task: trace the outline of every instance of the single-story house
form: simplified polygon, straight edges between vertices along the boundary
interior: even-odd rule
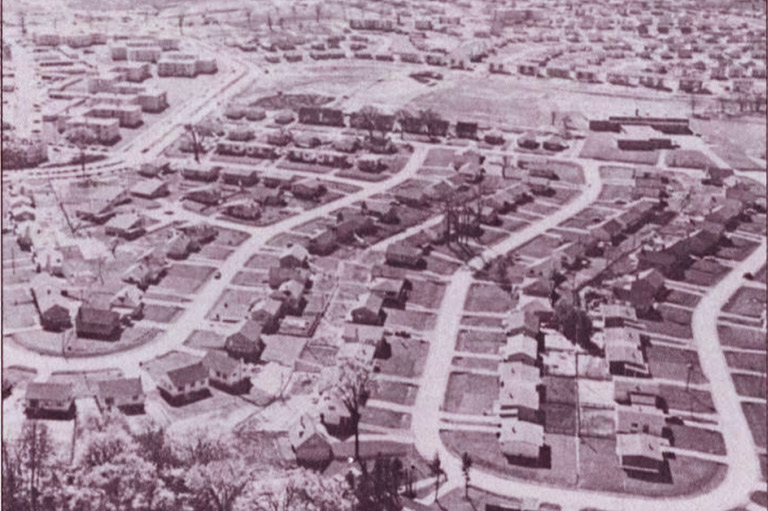
[[[500,353],[505,361],[512,362],[518,361],[533,366],[538,366],[538,341],[534,338],[522,333],[507,336],[505,345],[501,347]]]
[[[664,469],[666,462],[664,455],[664,448],[668,445],[668,441],[659,437],[648,434],[640,433],[633,433],[631,434],[620,434],[616,436],[616,451],[619,458],[622,469],[628,472],[637,472],[649,474],[660,474]]]
[[[116,340],[120,332],[120,314],[111,310],[98,308],[84,304],[78,309],[75,320],[75,326],[78,337],[99,339],[104,340]]]
[[[172,369],[163,374],[157,383],[158,388],[165,399],[173,403],[178,403],[187,402],[204,395],[210,392],[209,387],[210,383],[209,376],[209,371],[203,364],[201,360],[184,366]]]
[[[282,312],[283,302],[280,301],[273,298],[266,298],[255,303],[251,310],[251,319],[263,325],[265,331],[273,331],[277,328],[279,320],[282,316]]]
[[[262,323],[252,320],[246,320],[238,331],[228,336],[225,341],[225,351],[230,357],[241,360],[247,363],[254,363],[258,362],[265,347],[265,344],[261,337],[263,329]]]
[[[330,463],[333,458],[333,451],[329,440],[318,428],[315,420],[305,414],[301,416],[300,421],[289,430],[289,438],[292,449],[296,457],[297,463],[302,466],[319,469],[323,469]]]
[[[544,427],[540,424],[521,420],[517,418],[502,419],[501,429],[499,435],[499,441],[502,453],[511,460],[516,462],[526,460],[535,461],[539,459],[541,451],[544,446]]]
[[[140,378],[122,378],[110,380],[99,381],[97,385],[97,390],[96,399],[99,406],[102,410],[109,410],[114,407],[123,410],[143,410],[145,401],[145,397]]]
[[[117,214],[107,222],[105,226],[105,233],[108,235],[121,237],[125,239],[134,239],[145,233],[143,218],[134,213]]]
[[[201,361],[202,365],[208,370],[208,378],[211,385],[228,390],[234,390],[242,386],[246,378],[243,371],[243,362],[228,355],[220,351],[213,350],[209,350]]]
[[[374,279],[369,286],[369,291],[383,298],[385,305],[393,305],[399,307],[404,306],[407,299],[409,291],[412,287],[411,283],[406,279],[397,279],[381,277]]]
[[[665,415],[661,410],[654,406],[642,405],[633,405],[629,406],[618,406],[615,410],[616,416],[615,420],[616,426],[616,433],[620,434],[631,433],[642,433],[649,434],[654,436],[663,437],[668,428]]]
[[[362,296],[362,297],[355,308],[351,312],[351,316],[352,322],[362,324],[379,325],[383,324],[386,318],[386,314],[383,309],[383,304],[384,300],[381,296],[371,293]]]
[[[412,267],[417,267],[422,261],[422,251],[405,243],[393,243],[387,246],[385,257],[388,264]]]
[[[131,194],[140,198],[153,199],[167,195],[169,194],[168,184],[162,179],[154,178],[140,181],[129,190]]]
[[[299,244],[293,244],[284,251],[280,256],[279,261],[280,267],[285,268],[297,268],[306,266],[309,256],[308,250],[303,246]]]
[[[35,382],[33,381],[28,383],[25,396],[25,406],[27,415],[31,417],[44,416],[50,415],[57,416],[74,416],[74,398],[73,387],[71,383]]]

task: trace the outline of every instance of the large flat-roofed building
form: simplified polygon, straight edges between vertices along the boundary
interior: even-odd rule
[[[101,103],[90,108],[85,112],[84,116],[105,119],[118,119],[120,127],[136,127],[142,124],[142,110],[139,105],[123,104],[115,104]]]
[[[68,119],[64,124],[65,130],[82,127],[90,129],[94,132],[99,143],[107,144],[115,142],[121,138],[119,129],[120,123],[119,119],[115,118],[105,118],[80,116]]]
[[[216,59],[212,57],[200,57],[195,55],[184,53],[167,53],[162,56],[158,62],[158,76],[163,77],[168,77],[172,76],[181,77],[195,77],[199,74],[211,74],[216,73],[218,69]]]

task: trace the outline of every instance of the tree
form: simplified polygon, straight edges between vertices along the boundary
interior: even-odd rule
[[[79,150],[79,158],[81,165],[81,170],[84,178],[86,176],[85,168],[86,160],[86,150],[88,146],[97,142],[97,136],[95,132],[89,128],[85,127],[76,127],[67,131],[64,136],[68,142],[76,146]]]
[[[415,117],[413,113],[406,109],[399,109],[395,114],[395,118],[400,127],[401,140],[404,138],[404,127],[408,124],[412,122]]]
[[[203,143],[207,138],[213,135],[213,130],[209,126],[199,123],[197,124],[185,124],[184,127],[187,137],[192,147],[195,160],[198,164],[200,161],[200,153],[204,150]]]
[[[322,4],[318,2],[318,3],[315,4],[315,11],[316,21],[319,25],[322,12]]]
[[[435,478],[435,502],[438,502],[439,494],[440,479],[444,472],[442,465],[441,460],[438,453],[435,453],[435,456],[429,464],[430,472]]]
[[[378,454],[374,463],[373,468],[370,472],[365,464],[362,472],[357,478],[350,473],[347,477],[357,499],[359,509],[367,511],[392,511],[402,509],[400,498],[399,489],[404,477],[403,465],[399,458],[386,458]]]
[[[592,322],[586,311],[575,306],[567,301],[562,299],[557,302],[554,311],[554,318],[557,329],[567,338],[573,342],[583,347],[589,347],[591,340],[592,326]]]
[[[442,117],[437,113],[431,109],[419,110],[418,117],[422,125],[426,127],[427,133],[430,137],[434,137],[438,134],[437,125],[442,121]]]
[[[249,29],[252,28],[252,22],[251,24],[252,16],[252,11],[249,9],[245,9],[244,13],[246,18]]]
[[[465,498],[469,500],[468,490],[470,482],[470,471],[473,461],[468,452],[464,452],[462,456],[462,472],[464,476],[465,482]]]
[[[246,463],[242,457],[232,453],[232,455],[225,459],[211,461],[205,464],[197,464],[192,467],[185,479],[186,485],[195,493],[194,502],[194,509],[201,511],[235,511],[238,500],[244,495],[247,486],[254,475],[252,467]]]
[[[18,509],[37,511],[41,496],[51,495],[57,483],[57,474],[58,462],[54,445],[47,426],[36,421],[24,422],[19,439],[16,444],[16,450],[12,454],[12,458],[9,475],[18,492],[16,502],[22,506]]]
[[[345,358],[331,371],[326,372],[324,381],[321,385],[321,391],[327,392],[329,396],[341,402],[350,414],[350,426],[354,435],[354,457],[356,461],[360,462],[359,449],[359,423],[361,416],[361,409],[368,397],[373,391],[375,387],[371,364],[367,361],[359,357],[351,358]]]
[[[271,32],[273,31],[273,23],[272,18],[270,14],[268,14],[267,17],[267,22],[270,33]]]
[[[180,35],[183,35],[183,30],[185,17],[185,13],[183,11],[178,14],[178,23],[179,31]]]
[[[374,139],[374,133],[377,128],[381,114],[381,113],[376,107],[368,105],[360,109],[357,113],[357,118],[358,126],[368,132],[369,141]]]
[[[317,511],[351,511],[355,509],[368,509],[361,506],[355,508],[356,500],[351,488],[343,478],[337,476],[328,477],[306,469],[297,469],[282,473],[273,473],[261,476],[256,478],[241,501],[242,506],[237,511],[292,511],[296,510]]]

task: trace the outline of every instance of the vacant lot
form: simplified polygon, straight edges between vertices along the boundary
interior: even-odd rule
[[[718,325],[718,332],[720,340],[723,345],[749,349],[766,351],[766,339],[764,333],[756,330],[722,325]]]
[[[175,320],[179,316],[183,309],[179,307],[166,306],[157,304],[149,304],[144,307],[143,319],[161,323],[169,323]]]
[[[463,351],[486,354],[496,354],[501,346],[506,342],[506,335],[502,332],[493,332],[477,330],[461,330],[459,333],[456,348],[457,351]]]
[[[479,369],[493,371],[498,371],[499,361],[482,358],[466,357],[459,357],[461,356],[452,358],[452,365],[455,367],[465,369]]]
[[[464,307],[467,312],[504,312],[509,310],[515,305],[509,293],[503,290],[496,285],[492,284],[474,283],[470,289]]]
[[[412,280],[413,288],[409,294],[408,303],[430,309],[438,309],[441,304],[447,284],[438,282],[419,280]]]
[[[659,394],[666,402],[669,409],[674,410],[688,411],[695,413],[715,413],[715,408],[710,393],[708,392],[696,389],[690,389],[686,391],[685,387],[662,384],[659,387]]]
[[[766,361],[765,354],[760,352],[750,353],[729,351],[725,351],[726,360],[729,366],[735,369],[739,369],[758,372],[765,374],[766,372]]]
[[[690,364],[690,383],[705,383],[707,380],[703,373],[699,363],[699,358],[697,352],[690,350],[678,349],[662,345],[651,344],[646,351],[647,358],[651,369],[651,374],[658,378],[671,379],[684,382],[688,377],[688,364]]]
[[[561,240],[552,236],[540,235],[519,249],[519,253],[524,256],[530,257],[535,259],[539,259],[551,255],[552,251],[561,244]]]
[[[713,168],[717,168],[717,165],[703,153],[697,150],[691,150],[677,149],[668,151],[665,158],[665,164],[669,167],[702,169]]]
[[[577,384],[575,378],[570,378],[554,376],[544,376],[542,380],[545,390],[545,401],[548,403],[558,403],[571,405],[575,405],[577,400]]]
[[[279,254],[261,252],[255,254],[246,262],[245,267],[255,269],[268,270],[270,267],[279,266]]]
[[[441,437],[448,449],[460,457],[463,452],[471,452],[475,466],[495,472],[501,475],[531,481],[567,487],[572,487],[576,484],[577,466],[577,441],[575,437],[563,435],[545,434],[544,466],[535,468],[511,464],[503,454],[496,436],[492,433],[461,431],[441,431]]]
[[[742,407],[757,447],[766,448],[766,404],[764,403],[742,402]]]
[[[384,381],[380,380],[376,384],[371,397],[375,399],[392,402],[404,405],[414,405],[416,394],[419,391],[417,386],[399,382]]]
[[[196,330],[185,340],[184,345],[192,348],[203,349],[224,349],[225,337],[222,335],[214,332],[201,330]]]
[[[123,372],[119,369],[104,369],[106,370],[83,372],[56,372],[52,373],[48,381],[59,383],[71,383],[73,386],[73,391],[75,398],[81,398],[94,396],[98,391],[98,381],[119,378],[123,377]]]
[[[215,271],[215,267],[178,263],[172,265],[167,274],[159,284],[157,288],[164,289],[171,289],[177,293],[188,294],[192,293],[199,289],[202,285]]]
[[[423,164],[425,166],[435,166],[439,167],[448,166],[452,163],[455,154],[455,150],[447,148],[441,148],[431,148],[428,152]]]
[[[361,412],[361,423],[396,429],[406,429],[410,428],[411,420],[410,414],[402,413],[386,409],[371,407],[364,407]]]
[[[436,314],[428,312],[412,310],[387,309],[387,313],[386,326],[390,328],[399,328],[403,327],[412,329],[416,331],[428,331],[434,329],[436,322]]]
[[[732,377],[738,394],[742,396],[765,399],[767,392],[765,376],[761,376],[740,374],[733,374]]]
[[[387,359],[377,359],[377,365],[382,373],[408,377],[416,377],[421,375],[429,347],[428,343],[424,341],[409,340],[405,340],[398,338],[393,338],[390,342],[392,351],[391,356]]]
[[[577,432],[577,417],[576,408],[570,405],[558,403],[548,403],[543,405],[545,420],[545,433],[558,434],[571,436],[575,436]]]
[[[499,381],[497,376],[482,375],[467,373],[453,372],[450,376],[442,409],[448,412],[470,414],[485,414],[492,411],[493,405],[498,396]]]
[[[713,454],[724,455],[726,452],[724,441],[721,433],[711,430],[680,425],[670,425],[674,440],[673,446],[684,449]]]
[[[670,290],[664,298],[664,301],[670,303],[686,307],[694,307],[697,303],[702,298],[698,295],[677,290]]]
[[[729,299],[723,310],[726,312],[755,318],[759,318],[766,308],[766,300],[765,291],[749,287],[742,287]]]

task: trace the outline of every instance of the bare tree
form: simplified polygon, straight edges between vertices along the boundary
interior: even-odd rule
[[[183,30],[185,18],[185,14],[183,11],[178,14],[178,20],[179,34],[183,36]]]
[[[326,379],[321,385],[321,391],[327,392],[329,396],[340,401],[350,414],[350,426],[354,435],[354,457],[356,461],[360,462],[359,449],[359,424],[361,416],[361,410],[365,402],[374,389],[375,385],[371,364],[360,358],[344,358],[334,370],[326,373]]]
[[[318,3],[315,4],[315,13],[316,21],[319,25],[320,21],[322,12],[322,4],[318,2]]]
[[[430,471],[435,478],[435,502],[438,502],[439,496],[439,492],[440,482],[441,476],[445,473],[442,467],[442,463],[438,453],[434,453],[436,454],[429,464]]]
[[[68,130],[64,135],[66,140],[77,147],[79,151],[79,156],[83,177],[86,178],[85,164],[86,166],[86,151],[87,147],[93,144],[97,141],[97,136],[95,132],[89,128],[85,127],[78,127]]]
[[[200,154],[204,149],[203,145],[205,140],[209,137],[213,135],[213,131],[207,126],[200,124],[185,124],[184,127],[185,131],[192,148],[195,160],[198,164],[200,161]]]
[[[469,500],[468,490],[470,482],[470,471],[473,461],[471,457],[468,452],[464,452],[462,456],[462,472],[464,476],[465,482],[465,498]]]
[[[406,109],[399,109],[395,114],[395,118],[399,125],[400,129],[401,139],[403,139],[405,130],[404,129],[405,125],[410,122],[414,119],[413,113]]]
[[[374,139],[374,135],[378,124],[381,113],[376,107],[368,105],[360,109],[357,113],[357,118],[358,126],[368,132],[369,141]]]
[[[252,18],[252,12],[250,9],[246,9],[244,12],[247,22],[248,28],[251,29],[252,27],[252,22],[251,24]]]

